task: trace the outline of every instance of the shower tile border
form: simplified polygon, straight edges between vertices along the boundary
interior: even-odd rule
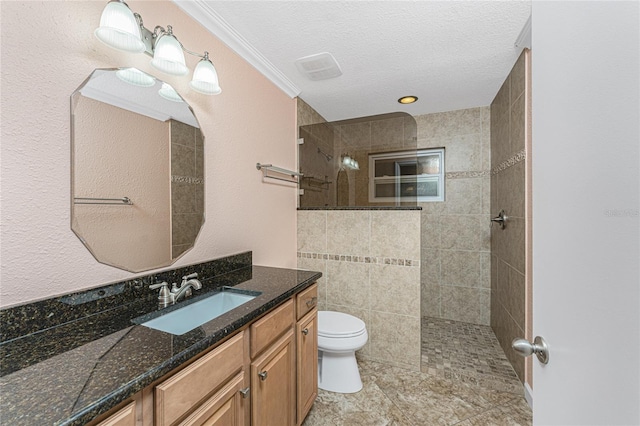
[[[526,151],[527,150],[523,149],[511,157],[506,160],[502,162],[496,167],[492,168],[491,173],[492,176],[497,174],[518,163],[526,159]]]
[[[420,267],[420,260],[397,258],[369,256],[362,256],[338,254],[319,253],[309,252],[297,252],[297,257],[300,258],[314,259],[336,261],[342,262],[363,263],[370,264],[391,265],[409,267]]]
[[[448,172],[445,173],[445,179],[455,179],[476,178],[480,178],[487,177],[491,174],[489,170],[485,170],[483,171],[470,171]]]

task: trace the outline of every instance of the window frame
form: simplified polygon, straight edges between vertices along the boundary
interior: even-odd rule
[[[369,203],[385,203],[394,202],[397,204],[404,202],[441,202],[445,201],[445,148],[426,148],[424,149],[410,150],[369,154]],[[437,154],[440,164],[439,173],[435,174],[405,175],[399,175],[379,177],[375,177],[375,169],[376,161],[383,160],[397,159],[401,161],[395,162],[395,172],[398,173],[401,166],[413,164],[410,162],[406,161],[406,157],[415,156],[417,165],[417,157],[432,156]],[[434,181],[434,179],[437,183],[438,196],[405,196],[397,195],[393,197],[376,197],[376,185],[383,183],[395,183],[395,194],[401,194],[401,185],[403,182],[418,182]]]

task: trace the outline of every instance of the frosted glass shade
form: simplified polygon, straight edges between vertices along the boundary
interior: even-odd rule
[[[166,83],[163,83],[161,88],[158,92],[160,96],[167,100],[174,102],[183,102],[183,100],[178,94],[172,86]]]
[[[141,38],[140,28],[133,13],[125,3],[118,1],[112,1],[107,4],[102,13],[99,26],[94,33],[99,40],[111,47],[128,52],[139,53],[145,51],[145,46]]]
[[[121,80],[129,84],[141,87],[152,87],[155,83],[155,79],[151,76],[135,68],[128,68],[124,69],[121,69],[116,72],[117,77]]]
[[[163,34],[157,41],[154,48],[154,55],[151,64],[157,69],[168,74],[181,76],[186,75],[189,71],[185,63],[185,58],[179,41],[171,34]]]
[[[210,95],[215,95],[220,94],[222,90],[220,89],[217,73],[214,66],[209,60],[205,58],[200,61],[195,68],[192,81],[190,83],[190,87],[194,90],[200,93]]]

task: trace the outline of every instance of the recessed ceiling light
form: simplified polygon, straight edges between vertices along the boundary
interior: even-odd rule
[[[405,96],[398,99],[399,104],[400,103],[403,104],[410,104],[415,102],[419,99],[418,98],[417,96]]]

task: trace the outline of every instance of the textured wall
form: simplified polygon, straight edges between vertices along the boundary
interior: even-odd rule
[[[490,252],[489,215],[490,182],[489,173],[491,156],[490,141],[490,107],[482,107],[417,116],[418,148],[445,147],[445,202],[418,203],[422,208],[422,248],[421,252],[422,284],[422,315],[488,325],[490,316]]]
[[[511,342],[515,337],[526,337],[526,243],[525,239],[526,211],[525,204],[527,193],[525,189],[526,156],[525,143],[528,123],[526,112],[528,108],[526,92],[529,61],[529,51],[525,50],[521,55],[491,105],[491,163],[492,167],[491,186],[491,210],[496,214],[503,208],[509,219],[504,230],[494,225],[491,234],[491,325],[502,347],[520,379],[524,382],[525,374],[525,359],[514,352],[511,348]]]
[[[78,197],[105,198],[130,198],[134,205],[73,204],[72,227],[100,262],[134,271],[138,271],[165,266],[171,262],[171,222],[169,149],[170,139],[170,124],[79,95],[73,111],[74,129],[73,159],[74,179],[73,196]]]
[[[147,55],[133,55],[107,48],[93,36],[105,2],[24,2],[0,2],[2,21],[1,33],[2,123],[1,167],[2,245],[0,304],[6,306],[130,278],[133,274],[97,263],[70,229],[70,163],[69,96],[95,68],[135,66],[172,84],[192,106],[205,134],[206,221],[193,249],[175,264],[184,265],[252,249],[255,264],[296,267],[296,191],[289,186],[263,183],[255,164],[262,162],[295,169],[296,104],[253,68],[168,1],[154,2],[130,1],[128,6],[142,15],[147,26],[172,24],[174,32],[189,49],[210,52],[219,73],[223,94],[212,97],[197,94],[189,90],[188,78],[162,75],[151,66]],[[188,64],[192,69],[198,59],[187,55]],[[17,287],[26,278],[30,284]]]
[[[298,267],[322,272],[323,276],[319,281],[319,309],[346,312],[362,319],[368,327],[369,343],[358,353],[364,357],[420,371],[420,211],[326,210],[321,211],[298,211]]]

